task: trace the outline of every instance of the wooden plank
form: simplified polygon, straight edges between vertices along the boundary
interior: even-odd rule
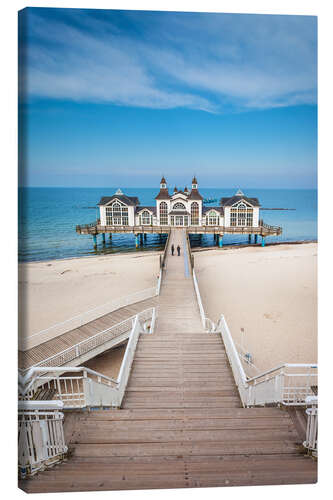
[[[213,441],[216,444],[220,442],[223,446],[228,443],[235,442],[238,444],[253,442],[260,443],[264,441],[290,441],[293,443],[301,443],[296,432],[293,428],[271,429],[222,429],[201,429],[189,430],[185,429],[159,430],[152,429],[148,430],[141,429],[140,431],[127,429],[113,431],[112,426],[99,424],[99,427],[85,426],[82,430],[74,432],[73,439],[80,444],[84,443],[101,444],[137,443],[174,442],[178,443],[185,442],[201,442],[205,444]]]
[[[216,443],[212,442],[206,443],[167,443],[163,442],[153,443],[126,443],[120,443],[116,446],[109,444],[100,443],[95,446],[87,444],[77,444],[73,452],[76,457],[115,456],[150,456],[173,455],[181,456],[188,455],[218,455],[257,454],[268,453],[272,454],[277,453],[285,453],[296,452],[298,449],[298,445],[291,442],[277,441],[270,440],[270,441],[255,442],[227,443]]]

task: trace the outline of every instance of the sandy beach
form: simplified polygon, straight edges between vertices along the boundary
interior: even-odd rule
[[[28,337],[39,331],[100,305],[120,298],[141,290],[155,286],[159,272],[159,252],[143,252],[141,253],[131,253],[85,258],[79,258],[41,262],[19,263],[19,288],[21,328],[19,335]]]
[[[195,266],[206,315],[215,322],[223,312],[235,342],[241,344],[241,328],[244,329],[244,345],[246,350],[252,354],[254,364],[261,370],[268,369],[282,362],[307,363],[317,362],[317,243],[240,248],[221,250],[212,250],[195,253]]]
[[[253,357],[254,364],[261,370],[270,368],[282,362],[317,362],[317,243],[304,244],[235,248],[208,250],[194,253],[195,266],[206,315],[215,322],[223,312],[235,342],[243,346]],[[159,271],[159,252],[144,252],[136,254],[131,253],[97,257],[44,262],[22,263],[19,267],[19,292],[22,298],[22,325],[27,336],[97,306],[140,290],[155,286]],[[124,348],[115,352],[118,367]],[[104,363],[101,358],[93,364],[95,369]]]

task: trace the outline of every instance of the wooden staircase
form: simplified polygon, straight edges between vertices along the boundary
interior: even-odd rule
[[[301,437],[289,413],[278,408],[242,408],[238,393],[221,339],[218,335],[204,333],[201,323],[191,278],[186,271],[184,256],[168,256],[166,271],[159,300],[159,314],[155,334],[140,336],[122,410],[83,412],[67,414],[65,420],[65,436],[70,448],[70,456],[67,462],[20,483],[20,487],[28,492],[47,492],[137,489],[310,483],[316,482],[316,462],[301,452]],[[182,230],[173,230],[170,236],[170,244],[181,244],[183,236]]]

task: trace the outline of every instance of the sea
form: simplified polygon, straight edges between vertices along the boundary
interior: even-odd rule
[[[98,248],[94,250],[92,237],[88,235],[78,235],[75,230],[76,225],[94,222],[98,216],[97,204],[102,196],[111,196],[119,188],[56,188],[20,187],[19,192],[19,252],[18,257],[20,262],[39,261],[109,254],[121,252],[140,252],[163,249],[166,238],[155,235],[147,235],[147,240],[143,246],[138,249],[135,248],[135,238],[133,234],[114,234],[111,242],[107,236],[105,246],[102,245],[101,236],[98,237]],[[267,224],[282,226],[282,236],[266,237],[266,243],[277,242],[310,241],[317,240],[317,190],[303,189],[298,190],[288,189],[242,189],[246,196],[258,198],[263,209],[272,208],[288,208],[293,210],[262,210],[260,216]],[[121,187],[122,191],[129,196],[138,196],[141,206],[154,206],[158,188],[131,188]],[[199,188],[203,198],[217,198],[232,196],[236,189]],[[214,245],[213,235],[203,235],[201,240],[195,236],[191,237],[191,247],[209,247]],[[236,245],[248,243],[248,236],[225,234],[223,241],[223,245]],[[206,206],[218,206],[218,201]]]

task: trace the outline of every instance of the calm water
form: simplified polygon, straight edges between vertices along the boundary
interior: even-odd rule
[[[163,248],[165,237],[161,242],[158,235],[148,235],[146,244],[140,249],[135,249],[134,235],[113,235],[112,246],[107,236],[105,249],[102,245],[100,236],[97,252],[93,248],[92,237],[87,235],[76,235],[75,225],[96,221],[97,212],[96,206],[101,196],[113,195],[116,188],[19,188],[19,261],[45,260],[76,257],[125,251],[142,251]],[[317,240],[317,190],[282,190],[244,189],[245,194],[251,197],[258,197],[262,207],[295,208],[295,211],[262,211],[261,216],[267,224],[283,226],[282,236],[266,238],[266,242],[305,240]],[[143,188],[139,189],[129,188],[121,188],[125,194],[138,196],[142,205],[154,205],[158,189]],[[201,194],[205,197],[219,198],[234,195],[235,189],[200,188]],[[247,242],[247,236],[224,235],[224,244],[229,245]],[[201,246],[213,246],[213,236],[202,236]],[[192,237],[191,242],[192,246],[199,246],[198,238]]]

